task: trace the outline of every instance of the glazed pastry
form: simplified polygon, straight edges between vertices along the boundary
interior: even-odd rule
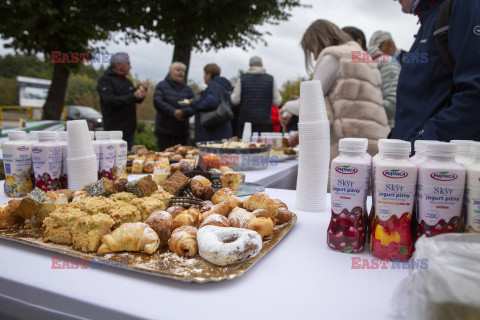
[[[223,188],[219,190],[212,196],[211,201],[214,203],[212,204],[217,204],[222,202],[226,200],[228,198],[232,196],[236,196],[236,193],[232,190],[227,188]]]
[[[177,214],[173,220],[172,226],[172,230],[174,230],[182,226],[192,226],[196,227],[197,226],[202,222],[202,218],[198,210],[199,209],[191,208],[186,210],[185,210]]]
[[[152,255],[156,251],[159,246],[160,242],[159,238],[156,232],[145,223],[136,222],[134,223],[125,223],[111,233],[102,237],[102,244],[97,251],[100,253],[105,253],[123,251],[142,251]]]
[[[244,209],[240,208],[236,208],[232,210],[228,216],[228,219],[232,227],[247,229],[254,230],[254,221],[256,218],[252,213]]]
[[[274,228],[276,221],[272,215],[265,210],[261,209],[255,211],[251,213],[256,217],[253,222],[254,230],[258,233],[259,233],[262,238],[273,235]]]
[[[187,226],[183,226],[174,230],[168,242],[168,247],[178,255],[182,257],[193,257],[197,254],[198,250],[197,237],[197,230],[195,227]]]
[[[258,209],[264,209],[270,213],[274,217],[278,224],[282,224],[287,222],[291,220],[292,214],[284,203],[279,200],[275,200],[270,198],[267,194],[261,193],[255,193],[243,202],[243,207],[250,211],[254,211]]]
[[[158,210],[153,212],[145,222],[147,224],[156,232],[159,237],[160,241],[160,245],[167,245],[168,240],[171,235],[171,225],[173,221],[171,214],[165,211]]]
[[[173,218],[175,218],[177,214],[178,214],[183,211],[186,210],[184,207],[180,206],[170,206],[166,211],[171,214]]]
[[[199,229],[208,225],[212,225],[220,227],[229,227],[231,226],[229,220],[224,216],[216,214],[211,214],[213,215],[208,216],[200,226]]]
[[[204,227],[198,231],[198,247],[200,256],[211,263],[216,265],[223,266],[244,261],[257,255],[262,250],[262,240],[258,233],[253,231],[244,229],[219,227],[210,225]]]
[[[215,214],[219,214],[225,216],[227,216],[234,208],[239,207],[239,204],[236,198],[237,197],[232,197],[220,203],[213,206],[210,210],[205,212],[202,214],[204,218],[208,217],[210,215]]]

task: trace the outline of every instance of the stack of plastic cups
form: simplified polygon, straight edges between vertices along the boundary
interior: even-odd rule
[[[296,208],[306,211],[321,211],[325,210],[327,205],[326,200],[329,173],[330,155],[330,127],[327,115],[321,82],[317,80],[308,81],[302,82],[300,88],[300,111],[298,127],[299,127],[299,162],[296,197]]]
[[[245,122],[243,131],[242,136],[242,142],[247,142],[245,143],[251,142],[252,134],[252,124],[249,122]]]
[[[97,181],[97,163],[96,156],[93,149],[93,144],[90,138],[87,122],[84,120],[75,120],[71,121],[67,121],[68,159],[67,157],[68,167],[68,179],[69,189],[74,190],[80,190],[87,184]]]

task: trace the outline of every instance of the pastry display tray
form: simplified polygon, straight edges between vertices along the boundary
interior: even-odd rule
[[[293,214],[292,220],[285,224],[275,226],[274,232],[271,237],[264,238],[262,249],[258,255],[244,262],[230,265],[222,267],[214,265],[197,256],[191,259],[180,257],[166,247],[162,247],[151,255],[139,252],[124,252],[103,254],[93,253],[86,253],[75,250],[70,246],[51,243],[44,243],[41,238],[41,229],[6,229],[0,230],[0,238],[18,242],[26,245],[31,246],[81,259],[81,265],[98,264],[105,265],[112,268],[119,268],[131,271],[188,282],[200,282],[219,281],[227,279],[232,279],[241,275],[248,270],[277,244],[292,228],[297,220],[297,216]]]

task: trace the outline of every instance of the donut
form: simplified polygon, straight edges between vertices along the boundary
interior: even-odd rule
[[[197,234],[198,248],[200,256],[207,261],[216,265],[223,266],[240,262],[248,259],[257,255],[262,248],[262,239],[257,232],[250,230],[237,228],[208,225],[200,229]]]

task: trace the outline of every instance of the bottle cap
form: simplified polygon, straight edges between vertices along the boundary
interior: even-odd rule
[[[368,139],[362,138],[343,138],[345,139],[340,139],[339,144],[339,151],[348,151],[357,152],[366,151],[368,146]]]
[[[382,141],[381,145],[379,142],[380,152],[384,153],[388,153],[402,155],[409,155],[411,151],[411,143],[406,141],[389,139],[388,140]]]
[[[66,131],[60,131],[62,132],[58,132],[58,136],[61,141],[67,141],[67,138],[68,136]]]
[[[457,153],[462,154],[470,155],[471,153],[471,147],[473,142],[474,144],[474,141],[470,140],[452,140],[449,142],[457,146]]]
[[[122,139],[123,137],[123,132],[121,131],[109,131],[110,135],[110,139]]]
[[[38,134],[38,138],[39,142],[41,139],[42,141],[49,140],[56,140],[58,137],[58,133],[55,131],[39,131]]]
[[[110,135],[109,131],[95,131],[95,137],[97,140],[100,139],[110,139]]]
[[[427,145],[426,150],[426,154],[430,156],[444,156],[448,157],[450,156],[454,156],[454,154],[457,150],[457,146],[455,144],[443,142],[435,142],[437,143],[432,143]]]
[[[479,157],[480,155],[480,142],[472,142],[471,147],[471,152],[474,156]]]

